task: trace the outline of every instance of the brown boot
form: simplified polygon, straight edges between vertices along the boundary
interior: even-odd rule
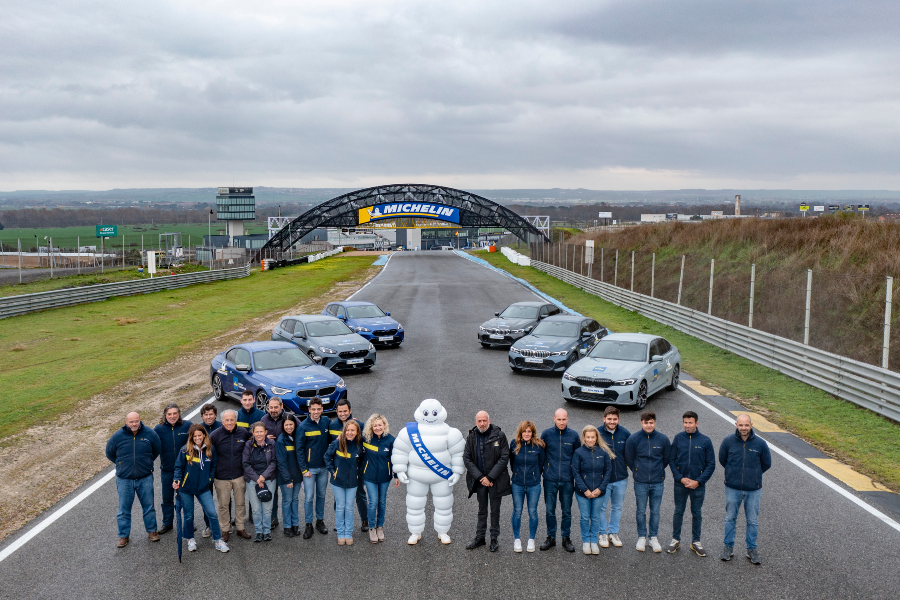
[[[128,545],[129,541],[129,537],[120,537],[117,543],[117,548],[123,548]]]
[[[151,542],[158,542],[160,539],[158,532],[154,531],[148,533],[148,537]]]
[[[237,535],[245,539],[250,539],[251,537],[252,536],[243,529],[239,529],[237,530],[236,531]]]
[[[226,532],[222,532],[222,540],[227,543],[229,540],[229,532],[225,531]]]

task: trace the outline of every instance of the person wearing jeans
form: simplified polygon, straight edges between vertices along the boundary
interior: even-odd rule
[[[354,504],[359,483],[360,463],[365,451],[361,444],[361,432],[357,420],[346,420],[340,436],[330,444],[325,455],[326,467],[331,476],[330,480],[335,501],[335,515],[338,545],[353,545]]]
[[[701,557],[706,557],[706,552],[701,543],[702,517],[702,508],[705,495],[706,484],[715,470],[715,455],[711,439],[699,432],[697,427],[698,415],[692,411],[686,411],[683,416],[684,431],[677,434],[673,439],[669,464],[674,480],[674,495],[673,534],[667,552],[673,553],[679,550],[684,513],[689,499],[691,503],[692,525],[691,550]]]
[[[316,517],[315,530],[322,534],[328,534],[328,529],[324,523],[324,509],[328,472],[325,468],[324,456],[329,444],[329,433],[330,419],[322,415],[323,407],[321,399],[314,397],[308,402],[308,418],[301,423],[296,435],[296,451],[299,468],[304,477],[304,496],[305,528],[302,539],[310,539],[313,534],[313,519],[314,499]]]
[[[329,444],[338,438],[343,429],[344,424],[351,419],[356,421],[361,431],[364,429],[363,423],[358,419],[354,418],[351,411],[351,405],[347,398],[342,398],[336,402],[335,409],[336,419],[332,419],[329,426]],[[355,500],[361,523],[361,530],[364,534],[369,531],[368,509],[368,502],[366,488],[361,482],[357,489]]]
[[[636,521],[638,537],[636,551],[644,552],[648,539],[654,553],[663,552],[658,540],[658,529],[660,517],[660,507],[663,495],[665,482],[665,470],[669,463],[670,449],[669,439],[663,434],[655,430],[655,413],[645,410],[640,417],[642,430],[631,435],[625,443],[625,462],[633,472],[636,504]],[[650,511],[649,528],[646,513],[649,502]]]
[[[247,483],[247,498],[252,510],[252,514],[255,531],[254,542],[271,541],[271,518],[273,499],[263,503],[258,497],[257,486],[263,486],[268,489],[274,498],[277,465],[275,455],[275,446],[273,440],[267,438],[266,427],[260,421],[251,426],[252,438],[245,443],[243,455],[244,476]]]
[[[583,428],[581,436],[581,446],[574,452],[572,466],[580,515],[580,526],[584,555],[599,554],[598,540],[600,532],[606,528],[606,490],[610,476],[612,451],[600,437],[598,430],[591,424]]]
[[[280,488],[281,494],[284,535],[289,538],[299,534],[299,495],[304,479],[298,465],[295,445],[296,421],[289,417],[283,424],[283,433],[279,435],[275,443],[277,472],[277,483]]]
[[[602,530],[599,539],[599,546],[607,549],[611,543],[615,547],[622,547],[622,543],[618,536],[623,505],[628,483],[628,471],[625,461],[625,445],[631,434],[627,429],[619,424],[620,410],[614,406],[608,406],[604,411],[604,423],[600,430],[601,437],[614,454],[611,465],[610,482],[607,486],[606,502],[610,507],[606,528]]]
[[[554,412],[554,426],[543,431],[540,437],[546,448],[546,460],[543,475],[544,492],[546,515],[547,537],[540,547],[542,551],[548,550],[556,545],[557,520],[556,515],[557,501],[562,511],[561,528],[563,550],[574,552],[575,548],[570,539],[571,523],[571,510],[574,493],[574,484],[571,463],[574,452],[581,444],[579,434],[568,427],[568,415],[566,410],[560,408]]]
[[[180,407],[173,403],[167,405],[158,424],[154,428],[154,432],[160,437],[160,475],[162,500],[161,505],[162,525],[157,532],[161,535],[167,533],[173,529],[175,491],[171,484],[174,478],[174,465],[179,452],[185,445],[188,439],[188,432],[192,424],[191,421],[182,419]]]
[[[541,490],[541,482],[546,455],[544,442],[537,436],[535,423],[526,420],[519,424],[514,438],[510,443],[510,462],[513,509],[511,522],[514,536],[514,551],[518,553],[522,552],[520,533],[523,508],[527,500],[529,524],[529,535],[526,548],[528,552],[535,552],[535,540],[538,524],[538,515],[537,511]]]
[[[194,424],[189,428],[187,444],[180,450],[176,460],[171,487],[178,492],[184,511],[184,534],[189,551],[196,551],[197,547],[194,537],[194,498],[198,500],[209,525],[216,550],[224,553],[230,551],[222,536],[215,503],[211,490],[215,477],[217,458],[217,453],[210,440],[203,424]]]
[[[723,439],[719,451],[719,463],[724,467],[725,475],[726,514],[724,530],[724,546],[721,559],[728,562],[733,554],[737,515],[743,502],[746,521],[746,555],[752,564],[761,564],[757,548],[758,520],[762,482],[762,476],[772,465],[771,453],[766,442],[754,434],[750,415],[742,414],[736,419],[736,433]]]
[[[136,495],[142,507],[144,525],[151,542],[159,541],[153,490],[153,465],[160,452],[160,439],[154,431],[143,425],[137,412],[131,412],[126,415],[125,425],[114,433],[108,441],[105,451],[107,458],[116,465],[116,483],[119,501],[116,520],[119,538],[116,546],[121,549],[129,543],[130,537],[132,507]]]
[[[392,478],[397,488],[400,484],[393,471],[391,459],[395,437],[389,433],[389,425],[387,419],[379,414],[372,414],[363,428],[363,446],[365,453],[363,464],[363,481],[366,491],[369,541],[373,543],[383,542],[385,538],[383,529],[386,507],[386,495]]]

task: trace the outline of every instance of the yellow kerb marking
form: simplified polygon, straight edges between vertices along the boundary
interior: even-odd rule
[[[698,381],[691,381],[681,380],[680,383],[684,384],[696,392],[702,395],[721,395],[716,391],[704,386]]]
[[[827,459],[810,458],[809,461],[818,467],[844,483],[856,491],[890,491],[885,487],[873,481],[868,477],[857,472],[848,466],[833,459]]]
[[[756,413],[745,411],[730,411],[736,417],[743,414],[750,416],[753,428],[759,432],[770,433],[785,432],[780,427]]]

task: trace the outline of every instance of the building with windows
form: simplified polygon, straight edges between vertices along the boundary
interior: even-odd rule
[[[243,221],[255,221],[255,200],[252,187],[219,187],[216,199],[217,211],[216,220],[227,222],[227,233],[230,246],[235,236],[244,236]]]

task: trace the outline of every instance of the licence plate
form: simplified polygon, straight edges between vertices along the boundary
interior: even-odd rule
[[[543,364],[543,362],[544,362],[542,358],[525,358],[525,362],[530,363],[534,363]]]
[[[505,339],[505,337],[504,335],[496,334],[490,334],[490,339]]]
[[[605,394],[605,390],[597,388],[587,387],[583,387],[581,392],[603,395]]]
[[[378,340],[383,342],[386,341],[393,341],[394,337],[392,336],[382,336],[378,338]]]
[[[364,359],[360,358],[356,359],[351,359],[346,361],[347,364],[360,364],[364,362]]]

